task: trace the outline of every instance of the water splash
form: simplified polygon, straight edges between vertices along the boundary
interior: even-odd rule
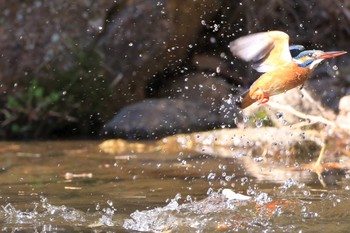
[[[89,229],[99,227],[107,227],[116,226],[115,220],[113,220],[116,210],[113,206],[113,201],[107,201],[107,207],[100,209],[101,208],[99,204],[96,205],[97,212],[93,213],[86,213],[71,207],[68,207],[64,205],[57,206],[49,203],[48,199],[45,197],[40,197],[40,201],[32,203],[34,208],[25,210],[18,209],[15,205],[10,203],[1,206],[0,213],[0,219],[2,219],[2,230],[6,229],[31,231],[34,232],[61,232],[72,231],[72,228]],[[15,225],[15,228],[11,227]]]
[[[236,193],[231,190],[225,189],[221,192],[214,192],[211,188],[208,196],[206,199],[199,201],[193,201],[191,197],[191,202],[182,204],[179,203],[180,199],[178,196],[170,200],[169,204],[163,207],[159,207],[154,209],[143,211],[136,211],[130,215],[131,218],[124,221],[123,227],[128,230],[159,232],[175,229],[179,232],[186,231],[186,232],[205,231],[219,226],[224,212],[226,217],[229,212],[226,211],[233,211],[232,215],[234,218],[234,211],[236,211],[238,207],[246,205],[249,203],[250,197]],[[188,196],[185,200],[189,200]]]
[[[10,221],[14,220],[16,222],[25,222],[28,220],[32,222],[34,219],[38,219],[49,216],[54,216],[63,220],[69,222],[75,221],[84,222],[85,220],[83,213],[73,208],[66,207],[65,205],[57,206],[49,204],[46,197],[41,197],[41,205],[38,203],[34,203],[34,207],[32,211],[26,211],[18,210],[10,203],[2,207],[6,219]]]

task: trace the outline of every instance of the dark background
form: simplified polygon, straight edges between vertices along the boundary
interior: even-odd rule
[[[0,125],[0,139],[36,139],[100,137],[104,135],[103,126],[115,116],[112,130],[119,131],[113,136],[129,138],[149,138],[150,132],[160,130],[158,136],[187,131],[203,130],[215,128],[228,123],[218,108],[225,97],[248,87],[256,76],[245,63],[235,60],[228,50],[228,43],[237,37],[250,33],[269,30],[281,30],[289,33],[292,44],[302,44],[309,49],[340,50],[350,50],[350,2],[346,0],[292,1],[285,0],[263,1],[244,0],[240,1],[222,0],[151,0],[89,1],[83,0],[71,1],[65,0],[59,1],[29,0],[25,1],[0,1]],[[350,93],[350,72],[348,55],[338,60],[340,76],[330,81],[319,77],[318,82],[325,83],[320,89],[325,93],[329,89],[336,93],[335,99]],[[155,102],[139,102],[149,98],[160,100]],[[173,131],[161,128],[163,124],[170,125]],[[336,110],[335,102],[330,101],[328,105]],[[188,124],[192,121],[199,121],[198,125]],[[129,109],[130,104],[139,104]],[[323,73],[328,71],[323,67]]]

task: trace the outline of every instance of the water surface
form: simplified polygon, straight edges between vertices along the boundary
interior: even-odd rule
[[[155,151],[125,153],[121,154],[105,153],[98,149],[99,141],[48,141],[23,143],[13,142],[0,142],[0,165],[1,169],[0,180],[0,229],[4,232],[131,232],[139,231],[178,232],[229,232],[233,231],[254,232],[311,232],[330,231],[345,232],[350,228],[349,217],[350,177],[346,172],[339,174],[329,174],[325,177],[327,185],[323,187],[314,173],[306,171],[293,171],[280,167],[276,168],[271,166],[268,170],[258,163],[254,169],[262,170],[262,174],[255,176],[250,170],[254,166],[243,159],[215,157],[199,153],[163,153]],[[246,200],[231,198],[221,193],[225,188],[251,198]]]

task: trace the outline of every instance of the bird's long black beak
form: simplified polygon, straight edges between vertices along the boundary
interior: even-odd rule
[[[347,53],[346,51],[331,51],[329,52],[324,52],[320,54],[319,54],[315,57],[318,59],[326,59],[335,57],[343,55]]]

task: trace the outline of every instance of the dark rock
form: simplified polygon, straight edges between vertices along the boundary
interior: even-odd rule
[[[248,77],[244,79],[241,77],[239,77],[239,72],[233,68],[235,67],[227,61],[227,60],[220,57],[211,55],[211,56],[204,54],[195,54],[192,58],[192,63],[196,68],[198,70],[219,74],[219,75],[224,77],[231,83],[235,83],[233,84],[247,86],[249,81]]]
[[[217,0],[205,1],[207,0],[189,1],[184,4],[182,0],[174,0],[170,1],[164,0],[157,1],[151,0],[145,0],[143,1],[128,1],[116,11],[116,13],[111,15],[106,26],[105,34],[102,36],[99,44],[103,50],[106,57],[106,62],[114,77],[113,88],[116,94],[114,107],[118,109],[128,104],[139,101],[145,98],[145,87],[148,80],[152,79],[154,74],[162,71],[167,67],[171,69],[177,66],[185,61],[191,47],[193,47],[196,41],[200,30],[204,27],[201,21],[209,21],[217,14],[222,1]]]
[[[226,125],[232,125],[231,118],[232,120],[232,109],[235,115],[237,109],[232,107],[233,106],[230,101],[240,92],[240,90],[227,82],[219,76],[214,73],[208,74],[210,73],[195,73],[175,78],[162,85],[159,94],[160,97],[180,98],[190,100],[199,103],[203,109],[217,114],[217,121],[219,121]]]
[[[198,102],[204,103],[215,108],[221,104],[223,99],[229,97],[227,96],[233,92],[231,89],[234,87],[228,83],[223,79],[219,76],[215,75],[215,73],[210,73],[212,74],[202,72],[204,73],[193,73],[171,79],[170,78],[160,85],[159,90],[157,94],[158,97],[163,97],[180,98],[187,99]]]
[[[195,101],[184,99],[171,99],[163,98],[161,99],[150,99],[134,104],[128,106],[123,109],[109,122],[105,125],[102,131],[102,136],[113,137],[119,137],[129,139],[154,139],[164,137],[164,136],[195,131],[201,131],[223,126],[223,122],[222,118],[226,119],[227,123],[234,127],[235,118],[237,118],[237,109],[233,108],[229,103],[227,108],[225,106],[226,111],[224,112],[216,111],[218,112],[210,111],[205,103],[199,103]]]
[[[3,84],[9,82],[16,82],[22,78],[27,79],[26,75],[29,74],[37,78],[47,77],[47,73],[43,72],[43,67],[51,63],[55,63],[55,67],[49,67],[56,71],[60,69],[65,70],[72,66],[72,62],[75,62],[73,53],[70,47],[85,49],[93,42],[101,30],[107,9],[111,7],[111,0],[92,1],[78,0],[73,3],[68,0],[57,1],[31,0],[27,1],[12,2],[10,5],[5,1],[0,1],[0,7],[2,11],[0,18],[0,80]]]
[[[319,75],[315,75],[308,80],[305,84],[305,88],[310,91],[312,97],[320,101],[322,105],[333,110],[334,111],[338,111],[338,104],[340,99],[343,94],[342,92],[342,88],[338,88],[341,86],[344,86],[341,79],[331,77],[330,74],[316,72],[316,74],[319,73]],[[321,64],[323,70],[324,69],[329,68],[327,63],[325,64]]]

